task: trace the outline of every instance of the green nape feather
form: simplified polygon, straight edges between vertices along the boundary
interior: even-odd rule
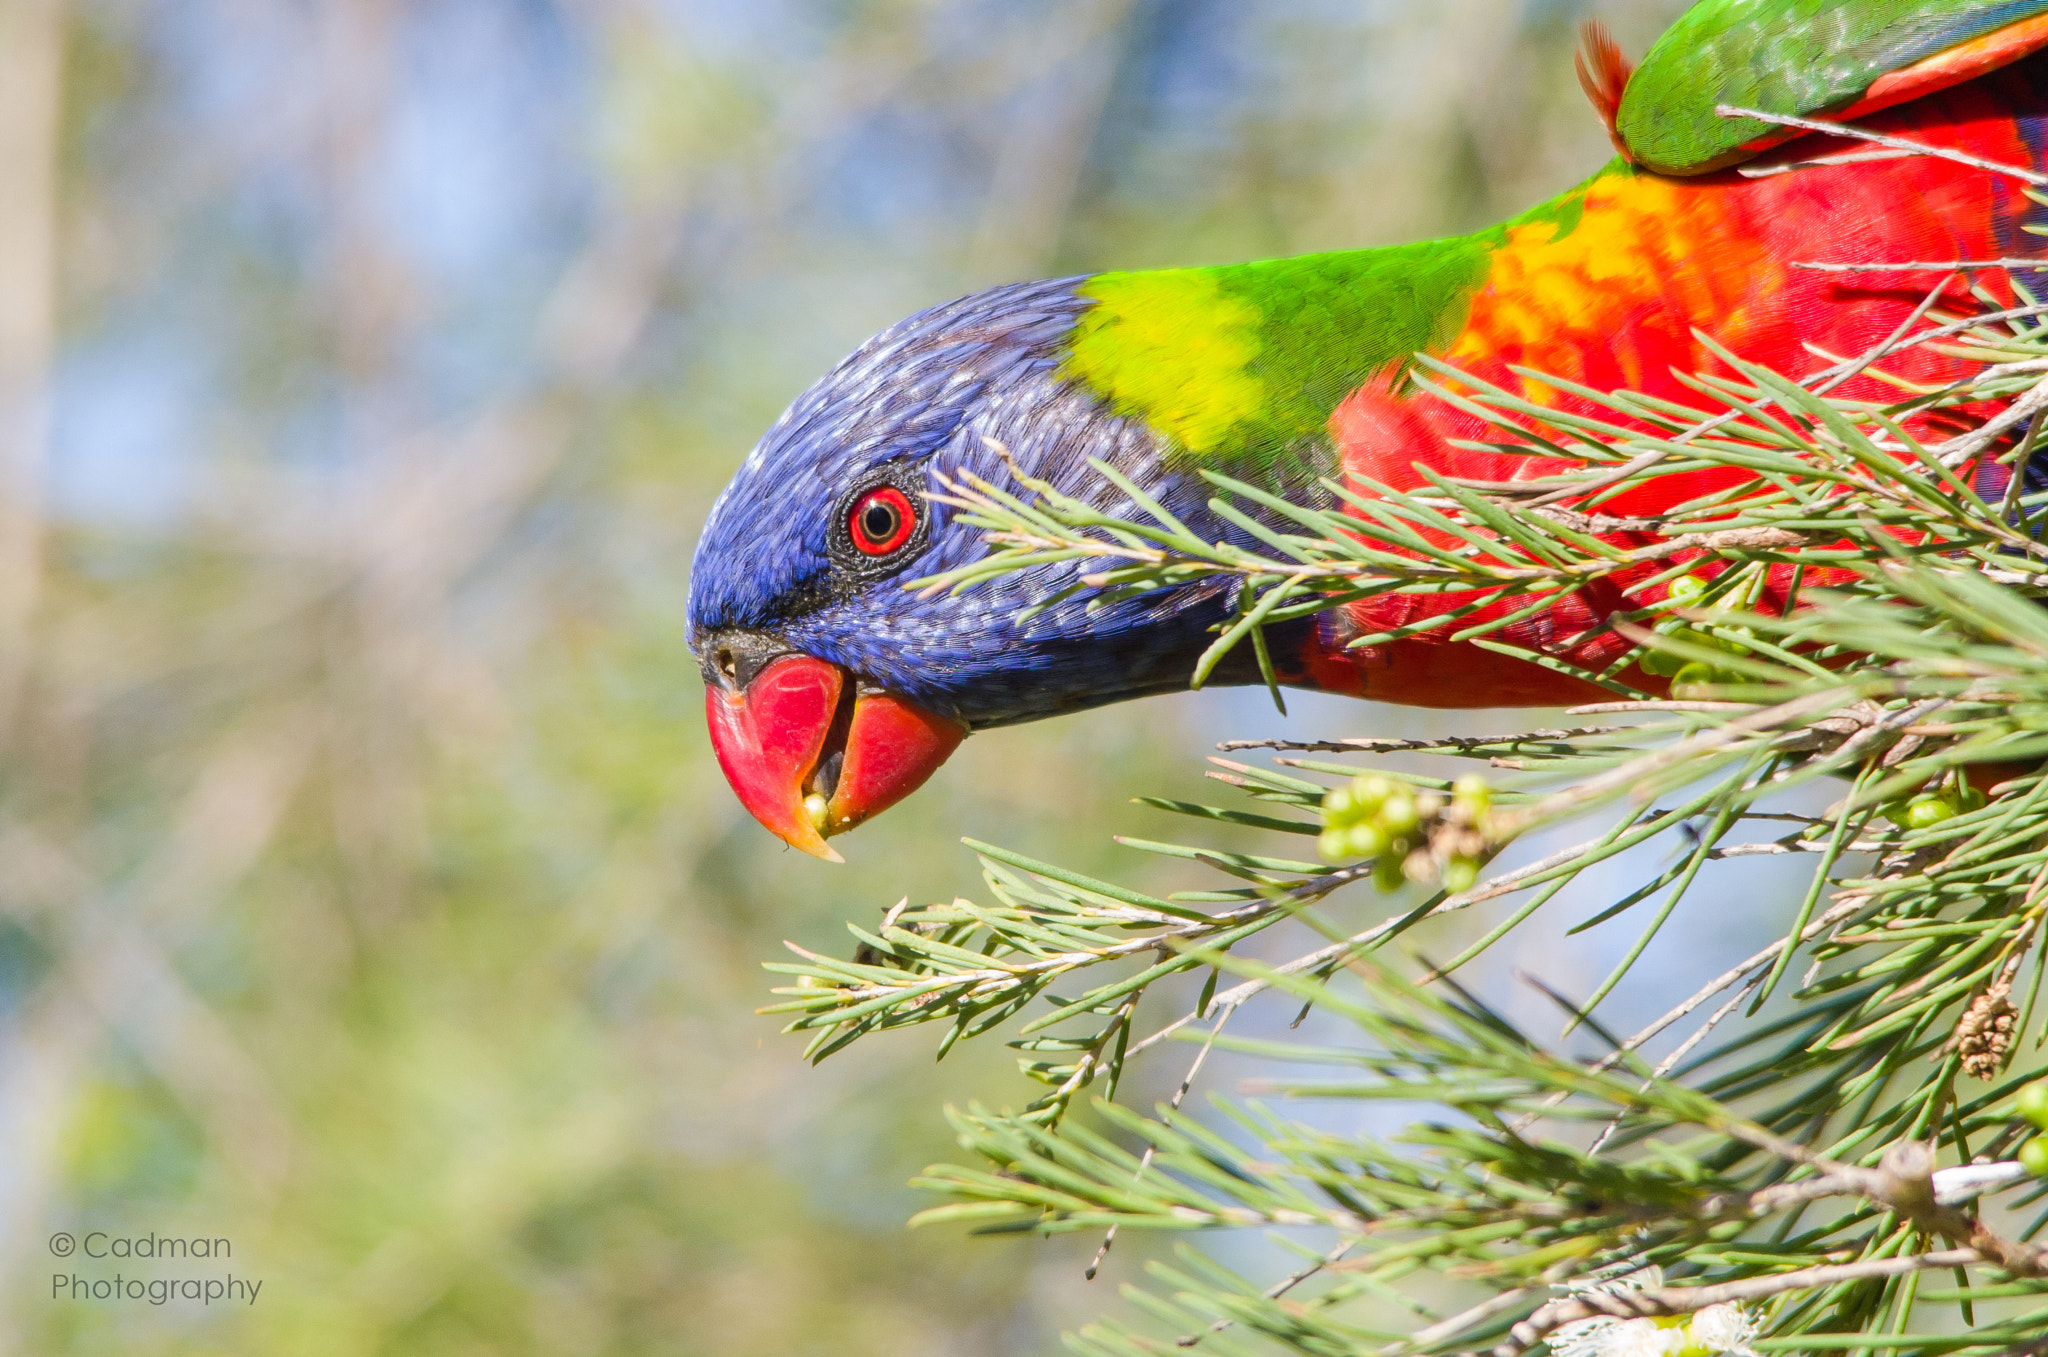
[[[1661,173],[1697,175],[1745,159],[1744,148],[1778,130],[1758,120],[1721,118],[1713,111],[1720,103],[1783,115],[1806,116],[1854,106],[1877,79],[2048,12],[2048,0],[1701,0],[1677,20],[1655,44],[1626,86],[1616,127],[1637,162]]]
[[[1396,375],[1418,351],[1443,351],[1466,324],[1471,297],[1489,278],[1493,254],[1517,227],[1542,221],[1559,240],[1579,227],[1589,187],[1608,176],[1631,176],[1633,169],[1617,159],[1585,182],[1510,219],[1463,237],[1223,266],[1094,275],[1078,291],[1096,303],[1078,321],[1061,374],[1099,393],[1117,415],[1145,420],[1170,438],[1177,453],[1219,470],[1260,475],[1290,457],[1319,472],[1328,446],[1325,428],[1335,407],[1360,386]]]
[[[1194,458],[1219,467],[1262,468],[1289,454],[1314,457],[1331,411],[1347,394],[1418,351],[1447,345],[1464,321],[1466,301],[1487,276],[1491,232],[1479,236],[1217,267],[1098,274],[1079,289],[1096,303],[1079,321],[1061,374],[1100,393],[1118,415],[1144,419]]]

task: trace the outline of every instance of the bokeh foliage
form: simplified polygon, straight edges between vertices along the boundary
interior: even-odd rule
[[[306,6],[11,0],[0,50],[5,206],[0,225],[0,1102],[1,1350],[38,1353],[1029,1353],[1100,1304],[1078,1278],[1087,1250],[903,1232],[911,1175],[950,1146],[941,1102],[1032,1097],[1005,1057],[872,1042],[812,1070],[763,1017],[759,962],[787,938],[822,948],[905,892],[945,900],[974,880],[963,832],[1104,872],[1125,855],[1100,833],[1136,791],[1189,793],[1192,749],[1243,707],[1173,701],[973,740],[926,794],[862,831],[840,871],[783,852],[739,813],[707,757],[679,612],[690,544],[712,493],[779,407],[858,338],[917,307],[978,285],[1031,274],[1269,255],[1460,229],[1556,190],[1606,155],[1568,76],[1571,5],[927,0],[783,4],[334,0]],[[266,1292],[246,1310],[52,1302],[52,1233],[223,1235]],[[1638,50],[1675,4],[1607,7]]]

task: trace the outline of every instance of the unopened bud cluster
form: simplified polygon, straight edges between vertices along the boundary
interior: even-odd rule
[[[1986,802],[1985,795],[1970,785],[1957,773],[1948,776],[1935,786],[1885,804],[1881,812],[1896,825],[1909,830],[1926,829],[1982,807]]]
[[[1703,690],[1719,685],[1745,682],[1745,676],[1704,661],[1688,660],[1668,652],[1649,650],[1638,656],[1637,664],[1645,673],[1671,679],[1670,692],[1673,697],[1683,699],[1700,695]],[[1747,656],[1751,651],[1740,643],[1688,627],[1660,628],[1663,634],[1697,648],[1719,651],[1734,656]],[[1673,579],[1667,587],[1669,600],[1682,607],[1696,604],[1708,585],[1696,575],[1686,574]],[[1728,608],[1729,602],[1721,601],[1714,606]]]
[[[2010,999],[2010,983],[2000,978],[1974,999],[1958,1020],[1954,1038],[1954,1047],[1959,1055],[1962,1071],[1971,1078],[1988,1081],[1994,1078],[2003,1066],[2016,1034],[2019,1013]]]
[[[2016,1096],[2015,1111],[2038,1130],[2048,1133],[2048,1079],[2039,1079],[2021,1088]],[[2019,1163],[2030,1173],[2039,1178],[2048,1178],[2048,1134],[2034,1136],[2022,1145],[2017,1156]]]
[[[1365,773],[1330,791],[1323,800],[1324,828],[1317,843],[1321,857],[1332,864],[1366,859],[1375,860],[1375,881],[1382,890],[1396,890],[1404,881],[1437,882],[1454,894],[1471,888],[1491,847],[1491,792],[1483,779],[1471,774],[1453,783],[1448,801],[1441,792],[1409,786],[1379,774]]]

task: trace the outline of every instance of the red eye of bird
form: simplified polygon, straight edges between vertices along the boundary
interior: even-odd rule
[[[897,551],[909,541],[916,527],[915,509],[906,494],[895,486],[881,486],[867,492],[856,500],[849,514],[848,525],[850,538],[858,550],[869,556],[885,556]]]

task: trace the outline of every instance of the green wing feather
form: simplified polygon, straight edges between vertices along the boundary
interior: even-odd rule
[[[2047,12],[2048,0],[1700,0],[1666,31],[1628,82],[1617,116],[1617,131],[1638,164],[1668,174],[1701,174],[1746,159],[1744,147],[1774,132],[1774,126],[1750,119],[1723,119],[1713,112],[1718,103],[1806,117],[1855,104],[1876,79]]]

